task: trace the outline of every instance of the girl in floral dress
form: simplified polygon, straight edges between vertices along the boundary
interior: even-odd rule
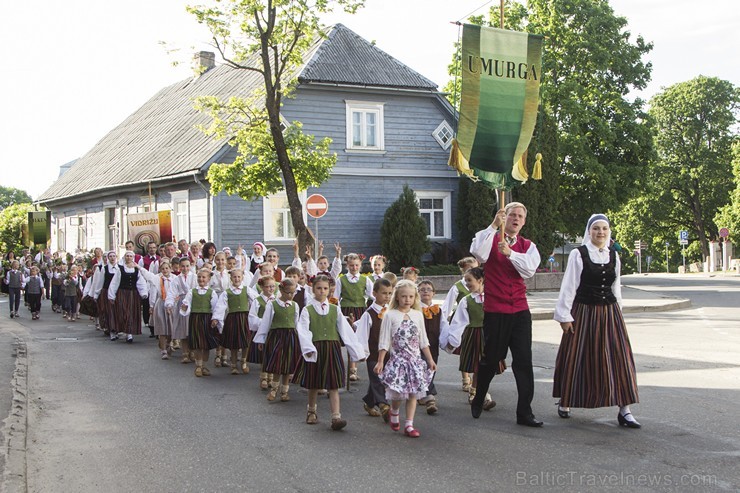
[[[418,398],[424,398],[436,367],[429,348],[429,344],[424,327],[424,316],[420,310],[420,297],[415,283],[409,280],[400,280],[396,286],[389,308],[382,322],[378,346],[379,350],[375,372],[386,387],[386,397],[391,403],[390,415],[389,419],[392,430],[396,431],[400,430],[399,412],[402,400],[406,400],[406,419],[404,427],[404,435],[415,438],[421,434],[412,426]],[[390,357],[384,366],[385,356],[390,350]]]

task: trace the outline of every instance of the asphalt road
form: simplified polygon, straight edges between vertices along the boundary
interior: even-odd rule
[[[644,429],[630,430],[616,426],[616,409],[574,410],[571,420],[559,419],[551,392],[552,372],[561,330],[553,321],[535,321],[533,335],[536,388],[534,411],[546,424],[538,430],[515,425],[516,386],[511,371],[494,380],[493,395],[499,406],[477,420],[471,419],[465,393],[460,392],[456,358],[443,353],[436,381],[441,409],[435,417],[419,412],[414,423],[423,436],[415,440],[393,432],[380,419],[367,416],[361,406],[367,378],[353,386],[353,392],[342,393],[342,412],[349,426],[339,433],[329,430],[329,400],[319,399],[319,425],[305,425],[306,394],[292,385],[290,402],[268,403],[259,388],[256,365],[249,375],[231,376],[226,369],[215,369],[211,378],[194,378],[192,365],[181,365],[177,359],[162,362],[153,339],[138,337],[133,345],[109,342],[85,320],[67,324],[45,306],[41,321],[32,322],[26,312],[18,324],[7,319],[7,298],[0,298],[1,370],[5,376],[13,360],[9,345],[17,334],[28,343],[29,403],[26,460],[28,492],[147,491],[627,491],[740,491],[740,405],[740,277],[654,276],[626,276],[624,284],[692,299],[692,309],[626,316],[636,360],[641,403],[632,407]]]

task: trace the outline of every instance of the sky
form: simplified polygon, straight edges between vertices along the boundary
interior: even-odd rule
[[[0,185],[24,189],[35,199],[58,178],[59,166],[85,154],[105,135],[162,88],[192,75],[189,58],[195,51],[210,50],[208,32],[185,12],[185,6],[194,2],[178,0],[129,0],[122,2],[91,0],[43,0],[35,2],[2,2],[4,12],[0,18],[0,46],[4,47],[0,67],[0,94],[2,98],[2,117],[0,121]],[[706,0],[700,3],[687,0],[609,0],[616,14],[628,18],[628,30],[654,43],[654,49],[644,58],[653,64],[652,82],[638,95],[646,100],[666,87],[702,75],[719,77],[740,86],[737,32],[740,28],[740,11],[735,0]],[[442,87],[448,81],[447,68],[459,30],[452,22],[465,19],[470,13],[482,14],[499,1],[471,0],[369,0],[355,15],[337,14],[324,18],[327,24],[340,22]]]

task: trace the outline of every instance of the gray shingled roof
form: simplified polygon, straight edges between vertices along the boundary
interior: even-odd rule
[[[226,139],[218,141],[198,130],[196,126],[210,124],[210,117],[193,109],[193,98],[206,95],[227,98],[234,95],[247,96],[263,83],[261,75],[256,72],[232,68],[222,64],[196,78],[189,78],[163,89],[99,141],[89,152],[80,158],[38,198],[37,202],[49,202],[73,197],[93,191],[146,183],[152,180],[198,173],[217,156],[227,143]],[[304,82],[327,82],[373,86],[414,88],[435,91],[436,85],[374,46],[340,23],[330,28],[327,37],[318,40],[306,54],[308,62],[300,71],[299,81]]]
[[[341,24],[336,24],[328,34],[328,38],[318,49],[316,53],[306,65],[299,75],[299,82],[322,82],[369,86],[422,89],[436,91],[438,85],[426,78],[383,51]]]

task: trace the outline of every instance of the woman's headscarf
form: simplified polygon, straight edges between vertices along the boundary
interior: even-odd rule
[[[605,222],[610,228],[610,223],[606,215],[600,213],[598,214],[593,214],[588,220],[583,238],[582,245],[586,245],[591,244],[590,233],[590,229],[594,223],[601,222]],[[610,233],[605,245],[605,249],[609,247],[611,243],[611,233]]]

